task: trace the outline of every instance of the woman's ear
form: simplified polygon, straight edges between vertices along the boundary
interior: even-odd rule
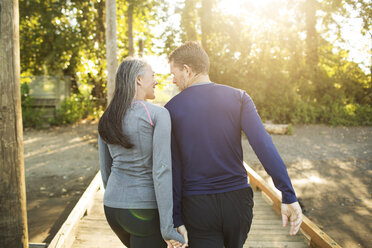
[[[141,86],[142,85],[141,78],[142,77],[138,76],[136,81],[137,85]]]

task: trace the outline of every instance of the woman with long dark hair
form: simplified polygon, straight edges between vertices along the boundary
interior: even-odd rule
[[[170,141],[171,123],[169,113],[165,108],[146,102],[145,99],[155,99],[154,88],[157,83],[150,65],[141,59],[135,58],[126,58],[117,69],[114,95],[108,107],[100,119],[98,127],[99,135],[99,149],[100,165],[103,183],[105,189],[104,198],[104,209],[107,221],[112,229],[127,248],[142,248],[146,247],[157,248],[185,246],[187,245],[184,239],[173,226],[172,209],[173,205],[172,196],[172,182]]]

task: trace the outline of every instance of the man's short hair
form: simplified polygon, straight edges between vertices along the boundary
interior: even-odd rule
[[[185,43],[176,49],[170,54],[169,59],[169,63],[173,62],[175,66],[182,69],[185,64],[189,66],[195,74],[208,74],[210,66],[209,58],[207,54],[198,42],[192,42],[190,41]]]

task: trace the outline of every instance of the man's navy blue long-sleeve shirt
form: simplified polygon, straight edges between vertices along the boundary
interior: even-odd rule
[[[288,175],[287,170],[270,137],[264,127],[251,98],[244,91],[227,86],[211,83],[203,83],[188,87],[169,101],[165,106],[170,113],[172,122],[172,153],[174,216],[174,223],[176,227],[183,224],[181,208],[182,197],[192,195],[222,193],[249,187],[246,170],[243,165],[243,154],[241,142],[241,129],[245,133],[251,146],[267,172],[272,177],[275,187],[282,192],[282,203],[291,203],[298,201]]]

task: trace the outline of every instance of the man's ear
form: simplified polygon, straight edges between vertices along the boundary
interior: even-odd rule
[[[187,64],[184,64],[184,70],[186,70],[187,74],[191,74],[192,72],[191,66],[190,68]]]

